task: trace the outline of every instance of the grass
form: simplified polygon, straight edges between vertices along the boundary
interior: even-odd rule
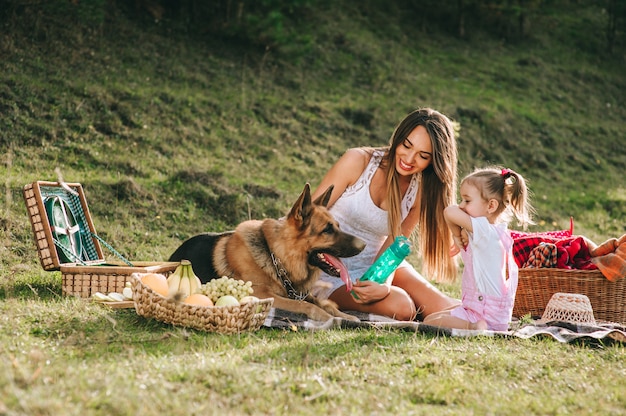
[[[529,179],[538,213],[536,230],[565,229],[574,215],[576,232],[599,242],[624,234],[626,220],[624,104],[623,45],[618,43],[614,57],[604,54],[599,30],[575,30],[590,23],[602,28],[602,15],[592,3],[573,5],[569,14],[537,16],[529,38],[509,43],[476,29],[461,41],[421,20],[415,25],[408,10],[390,9],[386,14],[369,5],[312,10],[308,46],[302,50],[299,43],[267,50],[229,39],[180,32],[174,22],[145,23],[118,12],[99,30],[82,30],[51,14],[21,15],[2,22],[7,34],[0,38],[0,146],[5,199],[0,234],[0,357],[0,414],[107,414],[462,414],[625,414],[626,394],[620,386],[626,372],[624,344],[587,341],[564,345],[550,339],[452,338],[398,331],[350,330],[317,332],[268,330],[233,336],[196,332],[142,319],[131,311],[114,311],[61,295],[61,274],[41,270],[21,192],[23,185],[38,180],[55,180],[58,166],[67,182],[82,182],[98,234],[131,260],[165,260],[183,239],[201,231],[223,231],[248,218],[278,217],[287,211],[307,181],[316,186],[324,172],[349,146],[385,144],[396,123],[415,106],[435,106],[459,122],[460,175],[479,165],[499,163],[520,171]],[[458,297],[459,282],[441,288]]]
[[[133,311],[114,311],[76,299],[55,297],[47,299],[9,299],[2,303],[2,329],[3,345],[0,382],[10,414],[305,414],[351,414],[365,412],[380,414],[515,414],[522,408],[525,414],[621,414],[626,404],[626,395],[619,384],[625,373],[623,344],[580,344],[561,345],[550,339],[449,338],[391,330],[335,330],[315,332],[299,332],[263,329],[255,333],[230,336],[190,331],[139,318]]]

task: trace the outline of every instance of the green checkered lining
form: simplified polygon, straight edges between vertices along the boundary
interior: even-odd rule
[[[133,264],[125,258],[109,244],[90,230],[88,224],[84,211],[83,211],[79,196],[71,193],[61,187],[51,187],[43,186],[40,188],[43,198],[57,196],[67,203],[79,226],[79,234],[83,243],[82,247],[87,261],[91,261],[100,260],[93,239],[94,237],[116,256],[129,266],[133,266]],[[87,264],[84,260],[77,257],[63,245],[55,240],[55,245],[61,249],[67,255],[82,264]]]

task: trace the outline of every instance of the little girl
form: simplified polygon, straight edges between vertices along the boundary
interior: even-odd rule
[[[507,223],[513,214],[523,226],[533,223],[531,217],[533,212],[524,178],[519,174],[509,169],[493,168],[476,169],[462,180],[460,190],[462,200],[460,204],[447,207],[444,211],[444,217],[453,234],[454,242],[460,250],[464,265],[462,280],[462,304],[458,306],[429,315],[424,319],[424,323],[443,327],[465,329],[487,329],[499,331],[507,331],[511,320],[518,280],[518,269],[512,254],[513,241],[507,229]]]

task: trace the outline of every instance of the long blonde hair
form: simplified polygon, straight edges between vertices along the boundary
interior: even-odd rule
[[[429,108],[422,108],[409,113],[396,127],[390,139],[390,143],[381,163],[386,167],[388,189],[387,196],[389,233],[394,237],[401,233],[401,205],[402,195],[400,194],[399,175],[395,168],[396,162],[396,148],[401,145],[410,133],[419,126],[425,127],[429,135],[432,146],[432,162],[421,174],[418,195],[420,202],[419,224],[413,232],[416,233],[426,272],[437,280],[455,280],[457,273],[457,263],[449,254],[452,243],[452,236],[443,216],[443,209],[455,201],[457,177],[457,151],[455,134],[453,125],[449,118],[437,111]]]

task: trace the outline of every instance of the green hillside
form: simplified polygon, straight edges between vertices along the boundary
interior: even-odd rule
[[[575,219],[576,231],[599,242],[626,232],[626,131],[626,101],[625,40],[618,37],[610,55],[605,48],[606,12],[595,2],[556,2],[561,10],[534,10],[524,36],[506,38],[483,27],[468,25],[464,39],[440,23],[446,15],[424,17],[416,5],[383,7],[376,2],[321,2],[318,8],[309,3],[269,27],[272,31],[252,34],[189,23],[166,12],[157,22],[147,9],[106,8],[103,16],[67,2],[52,11],[9,1],[2,18],[3,32],[0,36],[0,145],[4,158],[0,168],[5,185],[0,274],[5,283],[21,276],[41,273],[20,189],[34,180],[56,180],[58,167],[66,181],[82,183],[98,233],[129,259],[162,260],[185,238],[198,232],[227,230],[244,219],[284,215],[306,182],[314,185],[348,146],[385,145],[396,123],[415,107],[431,106],[451,116],[459,125],[460,175],[467,173],[475,166],[496,163],[522,172],[529,180],[538,214],[536,231],[567,227],[570,215]]]
[[[396,123],[416,107],[431,106],[451,116],[459,127],[460,176],[477,166],[499,163],[525,174],[534,193],[537,225],[531,230],[564,229],[574,216],[577,232],[599,242],[626,233],[626,32],[626,2],[619,0],[131,0],[0,0],[0,172],[5,187],[0,233],[0,415],[346,415],[359,414],[382,415],[626,415],[624,332],[598,339],[583,337],[563,344],[548,336],[455,336],[393,327],[347,328],[315,331],[294,326],[228,335],[176,326],[139,316],[134,309],[114,309],[63,294],[61,273],[42,271],[22,193],[23,186],[38,180],[57,180],[57,169],[66,181],[82,183],[98,234],[130,260],[164,260],[184,239],[199,232],[229,230],[242,220],[283,216],[308,181],[315,187],[327,169],[351,146],[386,144]],[[447,294],[459,296],[459,280],[439,285]],[[567,338],[570,327],[557,328]]]

